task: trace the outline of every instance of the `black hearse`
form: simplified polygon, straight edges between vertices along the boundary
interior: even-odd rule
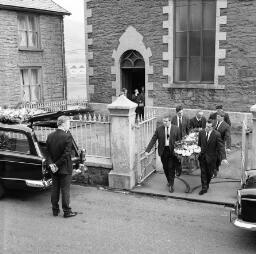
[[[77,109],[75,110],[70,110],[60,111],[53,113],[45,113],[37,115],[29,119],[28,122],[20,124],[0,123],[0,198],[4,196],[5,191],[8,189],[13,189],[17,190],[24,189],[43,189],[51,186],[51,175],[46,164],[46,143],[38,139],[34,130],[34,126],[42,126],[56,128],[56,119],[61,115],[65,115],[72,116],[87,113],[91,111],[87,109]],[[79,150],[73,138],[72,160],[73,162],[73,169],[75,170],[80,168],[84,168],[85,154],[85,150]]]

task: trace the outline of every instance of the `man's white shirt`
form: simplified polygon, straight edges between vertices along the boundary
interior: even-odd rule
[[[167,127],[165,127],[165,146],[169,146],[169,142],[170,134],[171,125],[169,125],[168,128],[168,134],[167,131]],[[169,136],[169,138],[167,138],[167,133]]]

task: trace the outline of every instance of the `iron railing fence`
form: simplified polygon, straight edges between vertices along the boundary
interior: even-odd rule
[[[96,115],[86,114],[83,119],[77,120],[71,120],[71,126],[70,131],[80,150],[81,149],[86,148],[86,157],[96,157],[110,159],[111,150],[110,141],[110,124],[109,117],[105,115],[99,115],[101,114]],[[35,126],[34,129],[39,141],[45,142],[49,134],[54,131],[54,128],[45,127],[39,126]]]

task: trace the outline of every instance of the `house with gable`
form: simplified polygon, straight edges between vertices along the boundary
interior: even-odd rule
[[[66,99],[67,95],[65,64],[64,29],[63,17],[72,14],[53,1],[49,0],[0,0],[0,86],[1,90],[0,97],[0,106],[6,105],[10,106],[14,106],[19,103],[32,102],[48,102],[54,100]]]

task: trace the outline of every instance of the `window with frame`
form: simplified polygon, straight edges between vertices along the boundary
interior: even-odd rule
[[[215,51],[216,18],[216,0],[175,0],[175,18],[174,25],[175,23],[174,36],[175,40],[174,55],[174,81],[177,83],[214,83]]]
[[[40,48],[39,41],[39,20],[38,16],[34,15],[26,14],[20,14],[22,15],[18,15],[18,24],[19,42],[19,46],[22,50],[22,48],[31,49],[38,49]]]
[[[30,68],[22,68],[20,71],[20,79],[22,91],[22,101],[25,102],[38,102],[42,100],[41,89],[41,68],[37,67],[34,67]]]

